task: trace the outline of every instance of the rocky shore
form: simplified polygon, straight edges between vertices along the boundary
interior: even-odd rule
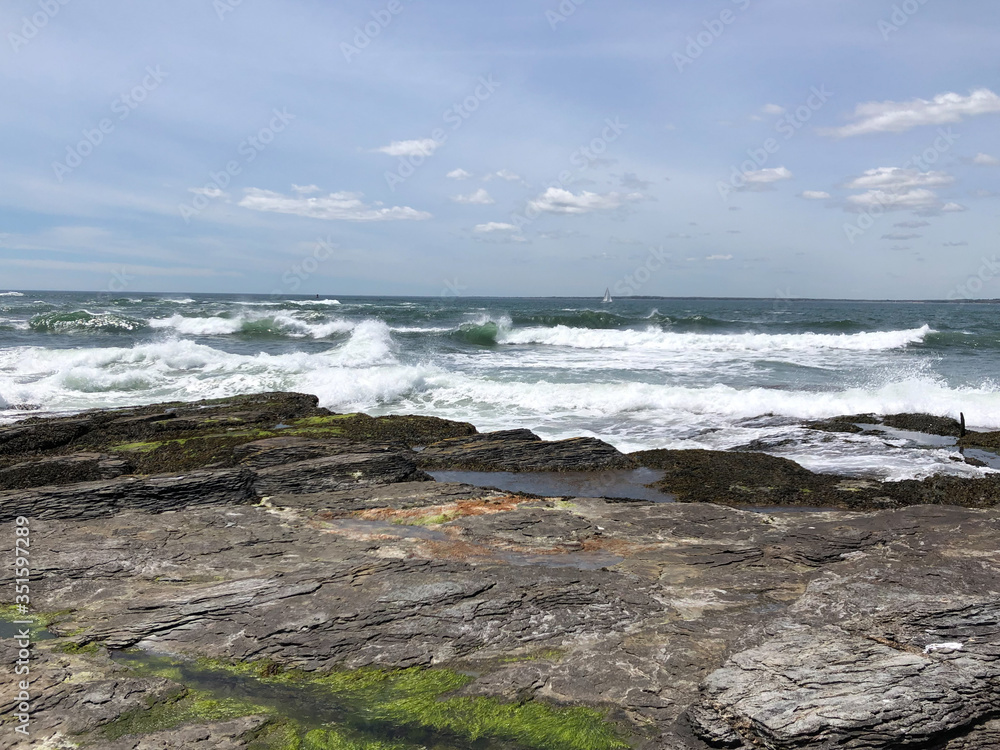
[[[29,736],[16,733],[20,689],[12,674],[0,683],[0,731],[8,748],[319,750],[434,748],[677,748],[792,748],[990,750],[1000,740],[1000,475],[891,483],[815,474],[787,460],[754,451],[649,451],[627,455],[594,438],[547,442],[524,430],[479,435],[474,426],[431,418],[331,414],[309,395],[279,393],[28,420],[0,429],[0,548],[14,560],[15,518],[27,518],[30,531],[32,628]],[[679,502],[535,496],[470,484],[435,482],[427,472],[605,472],[643,469],[659,471],[656,487]],[[925,415],[854,415],[809,425],[814,430],[850,432],[872,424],[953,436],[961,446],[997,450],[1000,433],[963,433],[958,423]],[[0,607],[7,623],[14,620],[14,565],[0,571]],[[0,659],[11,666],[20,658],[16,638],[0,639]],[[778,506],[797,512],[761,513],[749,509]]]

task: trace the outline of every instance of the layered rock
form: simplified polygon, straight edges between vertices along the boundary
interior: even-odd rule
[[[512,430],[445,440],[429,445],[419,455],[419,465],[426,470],[441,469],[479,471],[595,471],[636,467],[636,463],[610,445],[595,438],[580,438],[551,442],[543,441],[529,430]]]
[[[324,674],[332,670],[446,667],[471,678],[456,695],[599,708],[637,748],[940,748],[944,750],[1000,750],[1000,510],[952,507],[949,501],[993,505],[993,483],[944,477],[897,487],[816,475],[786,460],[755,453],[660,451],[624,456],[598,440],[543,442],[527,431],[473,435],[460,423],[329,414],[308,397],[277,395],[242,400],[97,413],[0,429],[0,474],[19,487],[0,493],[1,518],[30,517],[33,607],[46,612],[56,639],[35,644],[33,674],[37,698],[33,739],[14,748],[74,743],[117,750],[196,747],[247,750],[275,725],[274,713],[187,717],[171,726],[154,725],[148,716],[195,700],[182,672],[154,678],[133,674],[107,650],[138,647],[152,652]],[[663,485],[688,503],[541,498],[428,480],[421,467],[509,470],[594,470],[641,465],[664,471]],[[888,506],[877,512],[752,513],[720,504]],[[0,682],[0,714],[9,715],[17,700],[13,681]],[[13,591],[13,570],[0,568],[0,591]],[[149,468],[187,461],[188,469],[153,474]],[[0,657],[13,662],[13,641],[4,640]],[[88,481],[94,471],[134,473]]]

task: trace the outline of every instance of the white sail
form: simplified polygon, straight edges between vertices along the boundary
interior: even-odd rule
[[[610,288],[607,288],[604,297],[602,301],[604,303],[611,303],[613,300],[610,293]]]

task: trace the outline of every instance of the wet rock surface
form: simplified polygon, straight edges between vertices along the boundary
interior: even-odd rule
[[[725,452],[698,450],[655,450],[630,454],[640,465],[665,471],[665,477],[652,485],[663,492],[673,494],[682,502],[710,502],[742,506],[767,507],[787,506],[800,507],[829,507],[855,510],[892,508],[928,504],[960,505],[965,507],[990,508],[1000,504],[1000,473],[972,478],[940,475],[921,480],[890,482],[814,473],[787,459],[756,452]]]
[[[593,442],[546,443],[525,432],[476,437],[447,434],[467,427],[396,419],[392,429],[317,409],[309,398],[283,394],[244,402],[179,407],[172,418],[160,406],[78,418],[86,427],[27,425],[51,444],[75,434],[57,447],[34,450],[36,461],[77,456],[87,447],[99,464],[120,439],[151,444],[164,422],[190,421],[174,435],[221,435],[206,453],[222,466],[8,490],[0,495],[3,518],[30,517],[33,602],[56,637],[33,646],[34,723],[30,742],[0,726],[9,747],[182,748],[250,748],[276,718],[264,715],[189,718],[169,728],[123,723],[191,698],[182,678],[141,677],[110,657],[108,649],[135,648],[192,658],[263,663],[315,673],[358,668],[446,667],[474,677],[459,694],[600,708],[616,721],[635,747],[704,750],[710,747],[1000,749],[1000,509],[955,506],[954,499],[991,506],[951,477],[899,490],[935,501],[910,507],[878,486],[815,475],[790,462],[761,454],[662,450],[623,458],[667,472],[663,482],[689,503],[611,502],[598,498],[541,498],[425,479],[419,468],[431,462],[526,460],[529,467],[622,457]],[[792,488],[834,498],[863,491],[892,502],[885,510],[763,514],[722,505],[796,505]],[[7,468],[30,464],[16,424],[2,454]],[[10,716],[17,701],[16,682],[0,682],[0,714]],[[335,422],[367,423],[372,441],[360,440]],[[411,438],[426,439],[430,430],[447,436],[421,451],[410,451]],[[0,569],[0,591],[13,591],[13,570]],[[14,641],[2,640],[0,659],[16,661]],[[261,437],[246,425],[288,426]],[[13,533],[0,540],[5,555],[13,555]],[[125,454],[156,454],[164,446],[144,447]]]
[[[580,438],[551,442],[543,441],[528,430],[512,430],[445,440],[429,445],[419,455],[420,467],[428,470],[439,469],[477,471],[589,471],[634,468],[635,462],[610,445],[594,438]]]

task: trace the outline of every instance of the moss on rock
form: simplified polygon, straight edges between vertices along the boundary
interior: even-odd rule
[[[301,689],[304,700],[327,702],[342,711],[344,720],[334,725],[311,726],[301,719],[283,715],[266,700],[224,700],[200,687],[190,687],[178,700],[156,705],[145,718],[136,715],[122,721],[108,736],[122,736],[127,733],[147,733],[193,721],[214,721],[252,715],[268,715],[275,719],[250,746],[256,750],[402,750],[423,745],[428,738],[457,747],[490,740],[532,750],[622,750],[629,747],[619,726],[608,720],[605,712],[589,707],[561,707],[535,701],[508,704],[495,698],[455,696],[455,692],[472,682],[472,677],[442,668],[411,668],[394,670],[367,668],[318,674],[276,666],[273,662],[230,663],[209,659],[201,659],[180,669],[182,681],[191,682],[190,667],[213,676],[211,682],[220,683],[220,673],[255,681],[262,686]],[[138,673],[178,679],[177,662],[162,658],[142,657]]]

